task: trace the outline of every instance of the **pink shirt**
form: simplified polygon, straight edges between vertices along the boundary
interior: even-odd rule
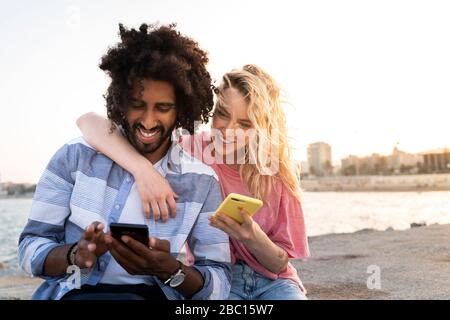
[[[269,237],[273,242],[285,250],[288,254],[289,258],[298,259],[309,257],[309,251],[304,219],[300,201],[289,193],[287,189],[281,182],[277,180],[272,187],[272,191],[266,201],[271,204],[272,210],[265,204],[253,217],[253,219]],[[209,158],[206,160],[202,154],[209,143],[209,137],[208,133],[203,133],[194,136],[194,140],[184,135],[180,142],[183,148],[197,158],[210,165],[214,170],[218,176],[224,198],[230,193],[238,193],[243,195],[252,196],[242,181],[238,171],[225,164],[217,164]],[[238,260],[242,260],[254,270],[270,279],[285,278],[291,279],[299,285],[302,291],[307,293],[293,265],[289,262],[286,268],[280,274],[276,274],[270,271],[260,264],[248,249],[240,242],[230,238],[230,246],[232,262],[234,263]]]

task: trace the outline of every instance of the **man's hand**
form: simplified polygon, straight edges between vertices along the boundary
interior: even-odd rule
[[[179,263],[170,253],[170,241],[159,239],[152,237],[149,238],[149,247],[127,236],[122,236],[121,239],[125,244],[113,238],[109,235],[105,235],[110,241],[108,245],[110,252],[117,262],[131,275],[152,275],[157,277],[163,282],[167,280],[171,275],[177,271],[179,267]],[[200,272],[193,267],[184,266],[184,270],[186,275],[184,282],[176,288],[181,294],[188,298],[203,288],[204,280]]]
[[[121,240],[126,244],[124,244],[109,235],[106,235],[110,252],[117,262],[131,275],[152,275],[156,276],[162,281],[166,280],[178,269],[179,265],[177,261],[170,253],[170,241],[159,239],[151,237],[149,239],[149,247],[148,247],[128,236],[122,236]]]
[[[86,228],[78,243],[78,247],[77,252],[75,256],[75,264],[82,268],[89,268],[95,265],[97,258],[105,254],[108,250],[107,242],[110,240],[103,231],[105,226],[101,223],[98,222],[94,222]]]

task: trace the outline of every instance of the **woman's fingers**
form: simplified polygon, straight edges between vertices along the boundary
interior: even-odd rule
[[[149,203],[145,201],[145,203],[143,200],[142,204],[144,212],[144,216],[148,219],[150,219],[150,205]]]
[[[240,212],[240,214],[243,220],[243,225],[251,225],[253,220],[252,219],[248,211],[244,209],[241,209]]]
[[[241,225],[233,219],[229,217],[225,214],[221,212],[218,212],[217,217],[221,222],[225,223],[228,227],[234,229],[232,230],[237,230],[242,227],[241,226]]]
[[[168,220],[169,216],[169,210],[165,199],[160,199],[158,202],[158,204],[160,211],[162,221],[165,222]]]
[[[150,204],[150,206],[152,210],[153,217],[155,221],[160,219],[161,214],[160,211],[158,204],[156,201],[151,201]]]
[[[152,215],[155,220],[163,219],[164,222],[170,217],[176,217],[176,203],[175,199],[179,197],[173,190],[168,181],[149,163],[145,166],[135,175],[136,184],[143,206],[144,214],[148,219]]]
[[[136,177],[136,181],[142,204],[145,217],[148,219],[153,215],[154,221],[161,219],[166,222],[171,217],[176,217],[176,203],[175,199],[179,197],[172,189],[170,185],[165,178],[161,176],[159,172],[153,170],[154,172],[148,170],[148,175],[144,175],[140,177]]]
[[[223,231],[229,235],[231,237],[236,239],[238,238],[237,235],[234,230],[233,230],[223,222],[212,216],[210,218],[209,216],[210,224],[213,226]]]
[[[178,198],[178,197],[174,192],[173,196],[169,196],[167,199],[167,201],[170,211],[170,216],[173,218],[177,217],[176,216],[176,202],[174,198]]]

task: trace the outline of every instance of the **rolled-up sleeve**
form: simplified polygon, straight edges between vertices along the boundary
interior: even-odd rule
[[[64,245],[65,227],[66,220],[70,214],[70,200],[74,182],[70,172],[75,160],[69,145],[65,145],[57,151],[48,164],[37,185],[28,220],[20,236],[18,250],[20,267],[27,273],[34,276],[47,278],[43,276],[45,260],[49,252],[58,246]]]

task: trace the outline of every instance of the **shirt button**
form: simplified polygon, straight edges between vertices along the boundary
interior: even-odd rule
[[[127,183],[130,183],[131,182],[131,178],[129,177],[127,177],[126,180]]]
[[[116,210],[119,210],[120,206],[119,204],[116,204],[115,207]]]

